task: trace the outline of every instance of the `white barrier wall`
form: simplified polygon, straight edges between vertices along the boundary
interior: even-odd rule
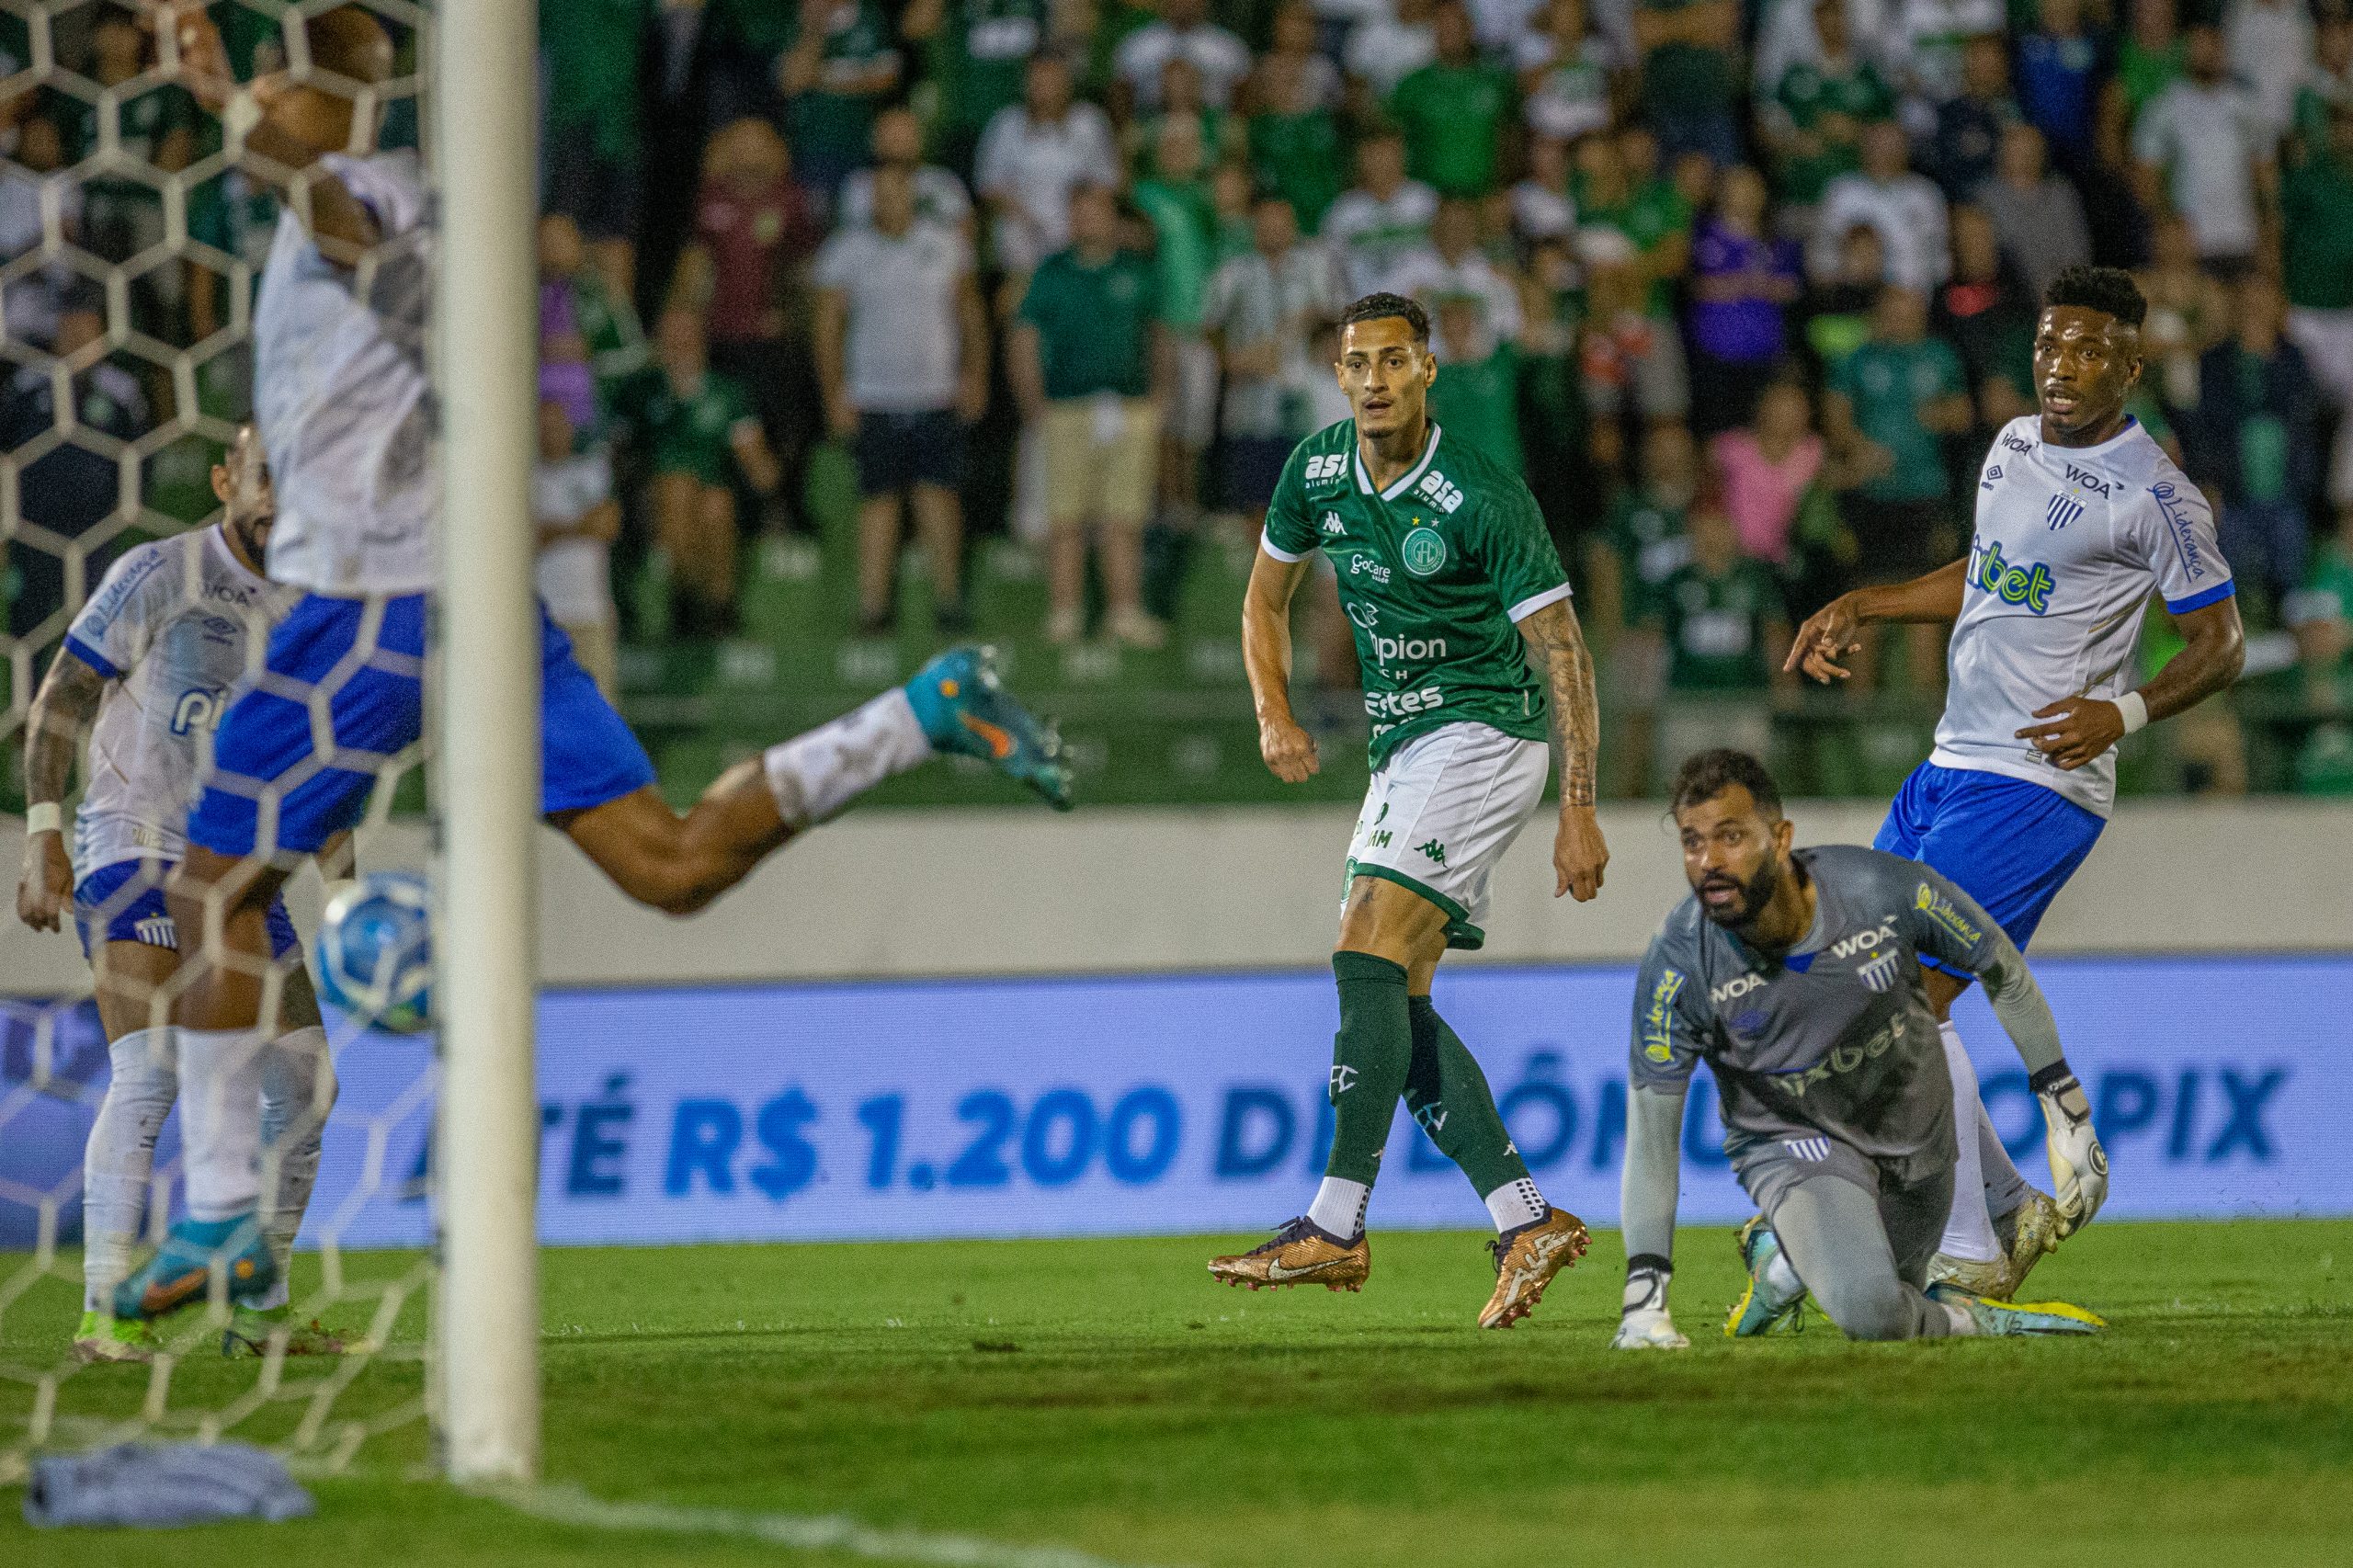
[[[818,829],[703,915],[679,922],[630,905],[563,839],[544,833],[540,859],[541,973],[551,987],[822,978],[1159,971],[1322,965],[1329,949],[1352,811],[1331,808],[1214,810],[866,812]],[[2035,944],[2037,952],[2270,952],[2353,950],[2353,803],[2279,801],[2128,803],[2050,915]],[[1488,949],[1467,962],[1581,961],[1635,959],[1684,887],[1674,836],[1656,806],[1611,806],[1603,815],[1613,855],[1604,895],[1589,906],[1552,899],[1548,823],[1531,825],[1498,873]],[[85,987],[86,972],[71,935],[37,935],[0,915],[0,994],[59,994]],[[1872,801],[1796,804],[1799,842],[1868,842],[1883,812]],[[421,828],[387,829],[362,849],[365,865],[415,864],[424,853]],[[315,881],[305,872],[291,902],[306,931],[316,907]],[[21,823],[0,820],[0,865],[17,865]]]

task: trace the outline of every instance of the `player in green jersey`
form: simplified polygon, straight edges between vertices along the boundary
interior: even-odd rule
[[[1428,419],[1426,399],[1438,373],[1426,313],[1408,298],[1381,292],[1358,300],[1343,314],[1337,379],[1355,415],[1302,441],[1280,477],[1245,603],[1243,642],[1267,765],[1284,782],[1300,783],[1319,769],[1315,744],[1290,710],[1289,606],[1317,549],[1330,560],[1355,633],[1371,731],[1372,783],[1350,847],[1335,968],[1341,1018],[1328,1088],[1336,1114],[1333,1149],[1314,1204],[1256,1251],[1212,1261],[1211,1276],[1233,1283],[1359,1288],[1370,1271],[1364,1214],[1398,1099],[1473,1183],[1495,1221],[1497,1280],[1480,1324],[1505,1328],[1533,1308],[1552,1278],[1588,1244],[1582,1221],[1544,1201],[1499,1118],[1483,1073],[1430,1002],[1432,974],[1448,948],[1477,949],[1493,869],[1540,804],[1548,773],[1547,735],[1561,756],[1561,809],[1553,855],[1557,895],[1597,896],[1608,857],[1594,809],[1597,720],[1592,669],[1561,562],[1524,482]]]

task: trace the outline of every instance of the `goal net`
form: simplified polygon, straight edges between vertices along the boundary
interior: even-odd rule
[[[264,667],[273,625],[297,596],[257,580],[238,552],[255,511],[238,436],[256,407],[255,296],[283,212],[307,198],[241,145],[250,96],[215,113],[192,90],[168,7],[150,0],[0,0],[0,542],[5,542],[6,711],[0,722],[0,843],[17,846],[28,801],[46,799],[63,744],[74,755],[62,838],[72,865],[53,934],[12,928],[0,950],[0,1484],[20,1479],[36,1454],[141,1438],[247,1441],[278,1450],[301,1472],[427,1462],[435,1394],[448,1386],[432,1348],[447,1236],[433,1116],[444,1065],[428,1039],[386,1035],[326,1008],[321,1044],[307,960],[323,881],[307,855],[286,890],[293,933],[273,924],[270,958],[246,958],[211,918],[192,933],[165,894],[179,829],[153,809],[175,745],[209,770],[222,714],[244,693],[264,689],[303,712],[328,764],[373,775],[356,851],[358,867],[418,866],[448,891],[433,845],[480,837],[480,824],[426,824],[426,746],[335,751],[330,709],[346,682],[420,671],[425,662],[372,619],[333,666],[299,680]],[[289,1266],[284,1305],[260,1314],[233,1311],[226,1268],[216,1268],[208,1298],[156,1323],[152,1342],[85,1315],[186,1210],[181,1126],[191,1114],[251,1115],[254,1107],[199,1107],[177,1093],[176,1037],[159,1029],[200,954],[261,990],[261,1230]],[[207,6],[237,82],[331,86],[353,97],[381,147],[415,149],[436,187],[435,28],[508,9],[492,0],[365,0],[393,48],[393,76],[359,93],[314,58],[307,29],[343,0],[226,0]],[[232,785],[249,800],[262,855],[315,768]],[[529,223],[529,6],[491,54],[524,102],[518,166]],[[493,1088],[529,1096],[529,976]],[[394,284],[392,245],[348,260],[350,287],[363,298]],[[26,853],[28,887],[62,878],[38,841]],[[475,1472],[527,1474],[536,1453],[522,1453]],[[529,850],[509,820],[506,879]],[[515,320],[529,311],[528,277],[510,280]],[[510,1306],[529,1267],[496,1283]],[[529,1171],[529,1147],[500,1157]]]

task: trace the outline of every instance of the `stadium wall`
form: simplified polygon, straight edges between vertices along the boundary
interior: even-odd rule
[[[660,985],[808,979],[1147,972],[1323,966],[1333,933],[1351,812],[1332,809],[1086,810],[1065,818],[1027,810],[854,812],[784,852],[704,916],[678,922],[628,904],[569,844],[545,833],[540,858],[541,971],[549,986]],[[2128,802],[2037,937],[2037,953],[2353,951],[2353,803],[2266,801]],[[1619,805],[1603,813],[1613,856],[1604,896],[1589,906],[1551,897],[1550,834],[1541,820],[1523,835],[1497,874],[1487,949],[1466,961],[1514,964],[1637,960],[1659,919],[1685,890],[1672,834],[1656,806]],[[73,937],[39,935],[0,919],[0,994],[61,994],[85,988],[87,976]],[[1868,801],[1795,804],[1800,843],[1870,842],[1882,809]],[[369,866],[423,863],[424,831],[397,825],[377,833],[363,850]],[[315,881],[306,873],[290,896],[305,929],[317,906]],[[0,864],[17,865],[20,823],[0,822]]]

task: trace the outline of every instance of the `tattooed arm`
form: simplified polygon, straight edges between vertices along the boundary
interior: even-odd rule
[[[27,804],[59,806],[65,795],[81,737],[98,710],[106,682],[100,674],[71,652],[62,649],[50,667],[28,716],[26,752]],[[37,930],[59,930],[62,912],[71,898],[73,873],[61,829],[27,834],[17,903],[19,918]]]
[[[1608,853],[1596,816],[1598,717],[1593,663],[1571,602],[1560,598],[1529,614],[1517,624],[1544,680],[1550,705],[1552,734],[1560,780],[1561,818],[1555,843],[1556,896],[1572,892],[1580,903],[1592,900],[1601,888]]]

